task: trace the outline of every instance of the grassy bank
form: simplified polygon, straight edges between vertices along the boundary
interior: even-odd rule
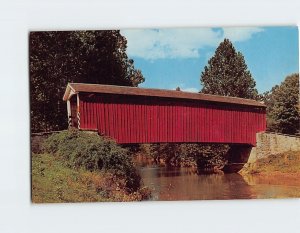
[[[72,129],[49,135],[41,144],[39,153],[32,153],[32,198],[33,202],[79,202],[102,201],[135,201],[146,199],[150,193],[147,188],[142,188],[142,184],[141,177],[132,160],[129,151],[121,147],[113,140],[109,138],[100,136],[94,133],[87,132],[74,129]]]
[[[290,151],[280,154],[272,155],[267,158],[260,159],[255,162],[256,163],[251,164],[247,164],[241,171],[242,174],[266,174],[264,175],[281,174],[286,176],[291,175],[296,175],[300,177],[300,151],[292,152],[294,151]]]
[[[35,203],[49,203],[72,202],[87,202],[110,201],[139,201],[148,198],[150,194],[148,188],[140,188],[134,192],[129,192],[125,180],[109,172],[97,171],[89,171],[83,168],[77,169],[71,168],[65,165],[65,163],[59,158],[49,154],[32,154],[32,201]]]

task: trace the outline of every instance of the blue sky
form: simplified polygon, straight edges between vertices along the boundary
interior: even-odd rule
[[[275,85],[281,83],[288,74],[299,72],[299,68],[298,31],[297,27],[227,27],[223,28],[193,28],[149,29],[135,29],[121,30],[121,34],[126,36],[128,45],[127,52],[130,58],[134,59],[136,68],[141,69],[146,80],[140,87],[171,89],[175,89],[178,85],[182,90],[194,92],[201,90],[200,80],[200,76],[209,58],[213,56],[216,48],[224,38],[229,38],[233,43],[236,49],[244,55],[246,63],[255,81],[259,93],[269,90]]]

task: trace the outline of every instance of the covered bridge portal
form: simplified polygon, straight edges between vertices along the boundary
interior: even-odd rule
[[[246,99],[177,91],[106,85],[70,83],[67,87],[63,98],[67,103],[69,124],[74,127],[84,130],[97,130],[100,135],[105,135],[114,138],[117,142],[122,144],[131,143],[160,143],[169,142],[180,143],[184,142],[191,143],[209,143],[246,144],[252,146],[256,145],[256,132],[265,131],[266,125],[266,114],[265,105],[257,101]]]

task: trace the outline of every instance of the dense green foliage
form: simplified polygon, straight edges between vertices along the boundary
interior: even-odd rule
[[[124,149],[117,145],[115,141],[97,135],[97,134],[76,130],[68,130],[52,135],[44,141],[44,151],[48,153],[58,155],[67,166],[75,169],[82,168],[92,171],[100,170],[104,171],[108,171],[119,177],[125,178],[126,182],[126,187],[131,191],[137,190],[140,186],[141,178],[133,164],[127,150]]]
[[[121,35],[119,30],[104,30],[100,31],[73,31],[31,32],[29,37],[30,53],[29,59],[30,65],[30,72],[31,128],[33,132],[67,129],[66,109],[66,105],[62,100],[63,95],[68,82],[76,82],[102,84],[108,84],[130,86],[135,86],[144,81],[141,71],[134,68],[133,60],[128,58],[126,52],[127,42],[125,38]]]
[[[284,81],[279,85],[273,87],[270,92],[265,92],[262,99],[263,99],[267,107],[267,129],[270,131],[283,133],[288,134],[295,134],[299,133],[300,127],[299,102],[299,74],[293,74],[286,77]]]
[[[208,167],[208,168],[212,167],[216,167],[220,169],[225,165],[226,161],[226,154],[229,149],[229,145],[215,144],[205,145],[197,144],[193,143],[195,144],[182,144],[180,147],[181,154],[185,157],[193,157],[196,162],[198,170],[200,171]]]
[[[229,148],[229,146],[225,145],[216,145],[214,144],[210,145],[206,145],[194,143],[183,143],[179,144],[175,143],[163,143],[159,144],[141,144],[141,152],[145,155],[151,157],[154,161],[158,162],[162,161],[164,164],[174,166],[193,166],[197,165],[198,169],[204,169],[205,167],[214,166],[221,168],[226,162],[225,155]]]
[[[244,98],[255,99],[257,95],[257,91],[255,87],[256,84],[249,71],[246,64],[242,53],[236,51],[234,47],[231,42],[226,38],[218,47],[215,52],[214,56],[209,60],[207,65],[201,75],[200,81],[202,85],[202,88],[201,92],[207,94],[213,94],[225,96],[231,96]]]
[[[116,177],[113,173],[101,171],[88,171],[84,169],[73,169],[66,166],[62,159],[59,157],[48,154],[36,154],[32,153],[32,201],[35,203],[46,203],[69,202],[85,202],[108,201],[139,201],[150,198],[150,190],[146,187],[141,188],[134,192],[129,192],[126,186],[126,180],[121,177]]]

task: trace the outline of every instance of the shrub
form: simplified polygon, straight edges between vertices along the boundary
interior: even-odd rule
[[[52,135],[44,141],[43,147],[44,151],[48,153],[55,154],[62,158],[69,167],[76,168],[84,168],[91,171],[100,170],[109,171],[119,177],[125,178],[127,188],[131,191],[137,190],[140,186],[140,182],[141,178],[133,164],[129,155],[128,151],[116,144],[116,142],[111,139],[97,135],[96,133],[92,133],[71,129],[73,130],[64,131]]]

